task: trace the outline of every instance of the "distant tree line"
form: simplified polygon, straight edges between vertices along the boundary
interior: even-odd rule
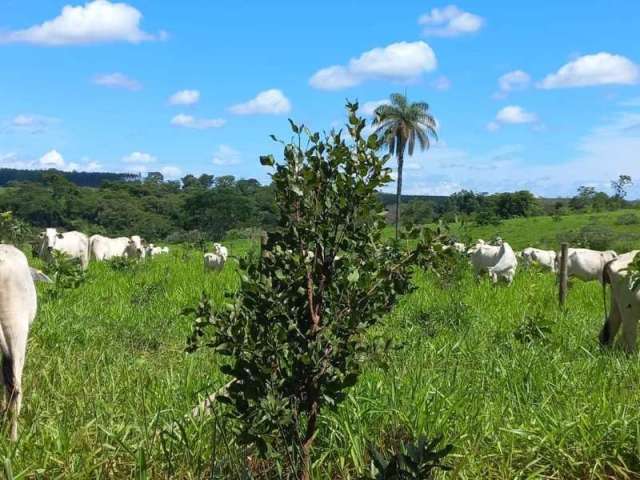
[[[121,181],[104,181],[98,188],[78,186],[58,172],[46,172],[36,181],[15,181],[0,190],[0,211],[11,211],[15,216],[36,228],[57,227],[68,230],[76,229],[89,233],[101,233],[113,236],[138,234],[150,240],[161,240],[169,238],[178,241],[205,239],[220,240],[229,230],[272,226],[275,222],[276,207],[271,187],[262,185],[256,180],[238,180],[231,176],[216,177],[205,174],[198,177],[189,174],[180,181],[165,182],[162,175],[151,173],[143,180]]]
[[[42,182],[45,176],[52,173],[57,173],[78,186],[91,187],[98,187],[105,181],[129,181],[139,179],[138,174],[122,173],[96,172],[76,172],[78,171],[67,172],[59,171],[54,169],[46,170],[28,170],[20,169],[0,168],[0,187],[5,186],[12,182]]]

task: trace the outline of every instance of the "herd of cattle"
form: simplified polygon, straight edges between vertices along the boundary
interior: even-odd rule
[[[0,244],[0,348],[2,352],[2,382],[4,386],[4,397],[0,399],[1,407],[7,412],[10,423],[10,439],[17,439],[17,419],[20,411],[22,395],[21,380],[25,359],[28,333],[37,311],[37,299],[34,281],[52,282],[45,274],[29,266],[27,259],[23,252],[11,245]],[[567,263],[569,275],[587,281],[599,280],[604,284],[611,284],[611,308],[600,335],[600,342],[604,345],[610,345],[622,324],[623,330],[623,346],[628,353],[635,349],[637,322],[640,318],[640,291],[631,289],[627,269],[639,250],[618,256],[614,251],[598,251],[573,247],[568,253]],[[52,251],[56,250],[78,260],[83,268],[87,268],[90,260],[103,261],[118,257],[146,258],[169,252],[168,247],[159,247],[147,243],[138,236],[111,238],[99,235],[88,236],[80,232],[59,233],[55,228],[48,228],[41,235],[42,241],[39,254],[46,259]],[[527,266],[537,264],[553,273],[558,270],[559,257],[555,251],[527,248],[517,254],[506,241],[498,238],[491,244],[479,239],[470,249],[461,243],[455,243],[448,247],[468,256],[476,275],[487,273],[494,283],[503,280],[510,284],[514,279],[519,259]],[[227,248],[216,243],[212,252],[204,254],[204,268],[217,271],[222,269],[228,257]]]
[[[22,251],[11,245],[0,244],[0,348],[2,352],[1,379],[4,386],[4,396],[0,396],[0,409],[7,412],[10,423],[10,438],[14,441],[17,437],[17,421],[21,406],[22,398],[21,382],[26,353],[28,333],[37,311],[37,298],[34,281],[52,282],[45,274],[38,270],[29,266],[27,258]],[[83,269],[87,268],[90,260],[103,261],[119,257],[146,258],[168,253],[168,247],[160,247],[148,244],[139,236],[111,238],[100,235],[91,236],[75,231],[60,233],[54,228],[47,228],[41,235],[40,256],[45,259],[49,258],[52,251],[57,251],[78,260]],[[206,269],[221,270],[229,256],[226,247],[215,243],[213,253],[204,253],[204,265]]]

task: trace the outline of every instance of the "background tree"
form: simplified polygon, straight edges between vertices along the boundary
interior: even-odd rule
[[[403,166],[405,151],[412,157],[417,142],[421,150],[429,149],[430,143],[430,137],[437,138],[437,123],[435,119],[429,112],[429,105],[424,102],[409,103],[405,95],[395,93],[390,96],[390,104],[379,106],[375,111],[374,125],[378,127],[375,133],[381,135],[391,154],[397,157],[397,183],[395,217],[395,227],[396,239],[398,238],[400,217],[400,207],[402,188]]]

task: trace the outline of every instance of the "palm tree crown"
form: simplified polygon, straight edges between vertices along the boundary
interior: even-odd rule
[[[412,157],[417,142],[421,150],[427,150],[430,146],[430,136],[437,140],[437,121],[429,112],[429,105],[424,102],[409,103],[405,95],[395,93],[390,96],[390,103],[382,105],[376,108],[373,124],[376,128],[375,133],[382,137],[391,154],[396,156],[398,162],[397,175],[396,214],[396,239],[398,235],[403,165],[405,151]]]

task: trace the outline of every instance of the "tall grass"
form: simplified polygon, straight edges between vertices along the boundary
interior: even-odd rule
[[[450,478],[632,478],[640,457],[640,363],[616,349],[601,352],[596,339],[604,317],[599,285],[576,282],[570,290],[566,312],[557,309],[554,276],[534,271],[519,271],[512,287],[493,286],[485,279],[477,281],[467,269],[458,285],[444,289],[429,274],[416,274],[417,290],[408,296],[371,335],[393,339],[393,349],[365,367],[364,375],[336,411],[324,415],[316,449],[315,478],[353,478],[366,467],[368,444],[388,449],[413,436],[443,434],[446,441],[455,445]],[[226,382],[217,369],[217,357],[205,350],[189,356],[183,352],[192,321],[181,315],[182,308],[196,304],[204,288],[219,306],[225,293],[237,287],[237,273],[232,259],[221,273],[204,272],[200,252],[180,250],[119,271],[106,264],[92,264],[84,284],[56,295],[46,295],[47,286],[39,286],[42,303],[29,342],[23,386],[25,395],[18,443],[0,442],[0,461],[13,478],[204,478],[211,473],[212,460],[235,462],[226,428],[215,429],[213,419],[184,419],[194,404]],[[549,326],[525,342],[517,333],[524,325]],[[246,243],[233,243],[230,254],[242,254],[251,247]]]

